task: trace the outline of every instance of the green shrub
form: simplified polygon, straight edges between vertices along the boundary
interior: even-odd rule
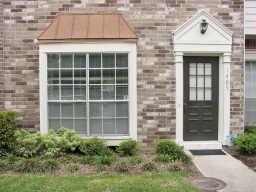
[[[41,147],[42,138],[40,133],[39,132],[35,133],[32,134],[27,131],[23,130],[19,130],[15,132],[16,141],[14,150],[14,154],[21,157],[25,157],[27,158],[32,157],[39,154]]]
[[[59,141],[59,146],[62,152],[73,152],[77,151],[80,145],[81,141],[81,137],[76,134],[75,130],[72,129],[62,128],[60,130],[59,128],[58,134],[60,138]]]
[[[9,164],[7,160],[4,160],[0,159],[0,173],[8,170],[9,168]]]
[[[119,160],[121,161],[117,161],[114,166],[114,170],[117,172],[121,173],[125,173],[129,172],[129,163],[128,162],[124,160]]]
[[[140,164],[144,161],[143,160],[141,157],[137,156],[130,156],[130,158],[129,156],[127,160],[130,166],[131,164],[132,166]]]
[[[142,170],[145,171],[156,171],[157,169],[156,165],[153,161],[149,160],[151,161],[144,162],[141,167]]]
[[[182,162],[177,162],[179,161],[175,162],[172,162],[167,164],[167,168],[166,169],[171,172],[181,171],[185,168],[184,167]]]
[[[137,150],[137,142],[134,140],[129,139],[129,140],[121,142],[119,147],[117,148],[119,149],[117,149],[120,154],[120,155],[125,156],[131,156],[136,154]]]
[[[249,133],[256,134],[256,126],[249,126],[245,127],[245,133]]]
[[[112,155],[110,149],[108,149],[103,140],[95,138],[90,138],[92,139],[83,139],[80,144],[79,149],[82,153],[89,156],[106,155]]]
[[[59,155],[61,150],[61,148],[59,146],[59,141],[55,133],[56,132],[50,131],[46,134],[40,135],[41,136],[41,140],[40,138],[41,143],[39,144],[39,148],[38,155],[42,155],[50,157],[54,157]]]
[[[60,167],[59,162],[54,159],[46,159],[33,158],[29,159],[25,159],[18,164],[16,169],[18,172],[27,173],[52,173],[59,169]]]
[[[242,135],[235,139],[235,145],[237,145],[239,149],[242,153],[251,154],[256,154],[256,134],[255,134],[249,133],[251,134],[246,134]]]
[[[185,153],[180,146],[177,145],[174,141],[168,140],[161,140],[157,145],[157,152],[160,157],[156,158],[159,160],[157,161],[169,162],[178,161],[187,162],[185,163],[190,162],[190,157],[185,154]]]
[[[113,156],[107,155],[98,155],[100,156],[95,156],[93,163],[95,166],[110,165],[111,165],[111,164],[113,161]]]
[[[17,114],[16,112],[10,111],[0,111],[0,153],[9,152],[14,148],[15,134],[16,127],[15,122]]]

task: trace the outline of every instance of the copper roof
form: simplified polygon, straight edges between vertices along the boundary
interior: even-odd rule
[[[42,32],[38,38],[39,42],[54,42],[72,40],[86,40],[90,39],[99,40],[112,39],[116,40],[121,39],[132,41],[136,40],[136,35],[128,24],[120,14],[113,13],[109,14],[89,13],[91,14],[81,14],[68,13],[64,14],[58,14],[51,24]]]

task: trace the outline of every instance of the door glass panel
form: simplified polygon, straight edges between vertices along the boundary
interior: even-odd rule
[[[212,99],[211,96],[211,88],[206,88],[205,91],[205,100],[208,101]]]
[[[197,75],[204,75],[204,64],[200,63],[198,63],[197,66]]]
[[[204,86],[204,76],[197,76],[197,87],[203,88]]]
[[[200,101],[204,100],[204,88],[198,88],[197,91],[197,100]]]
[[[211,64],[207,63],[209,64],[205,64],[205,75],[211,75],[212,72],[211,68]]]
[[[196,64],[195,63],[191,63],[190,65],[189,72],[190,75],[196,75]]]
[[[192,88],[194,87],[190,88],[190,92],[189,95],[190,97],[189,96],[190,101],[195,101],[196,99],[196,88]]]

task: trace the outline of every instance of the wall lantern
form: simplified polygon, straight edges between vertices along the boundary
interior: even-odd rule
[[[205,19],[203,19],[200,25],[201,30],[201,34],[205,34],[206,30],[207,32],[208,24]]]

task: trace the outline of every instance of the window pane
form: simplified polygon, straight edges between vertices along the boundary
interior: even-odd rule
[[[47,57],[48,68],[59,68],[59,55],[57,54],[48,54]]]
[[[197,91],[197,100],[200,101],[204,100],[204,88],[198,88]]]
[[[86,68],[86,55],[82,55],[81,53],[81,55],[77,54],[74,56],[74,68]]]
[[[91,136],[96,135],[94,136],[98,135],[102,135],[102,121],[101,119],[93,120],[91,118],[90,123],[90,135],[93,135]]]
[[[128,84],[128,70],[117,70],[116,73],[116,79],[117,77],[116,81],[117,83]]]
[[[61,68],[72,68],[72,54],[64,54],[66,55],[61,55]]]
[[[90,99],[93,100],[100,100],[101,98],[101,86],[93,85],[95,86],[90,86],[89,95],[90,93]]]
[[[61,111],[62,117],[68,118],[72,118],[73,116],[73,104],[71,103],[62,103],[61,106]]]
[[[197,64],[193,63],[189,65],[189,74],[192,75],[196,75],[196,65]]]
[[[191,101],[195,101],[196,99],[196,88],[190,88],[189,97],[190,102]]]
[[[84,70],[74,70],[74,84],[86,84],[86,71]]]
[[[116,99],[123,100],[127,100],[128,98],[128,86],[117,86],[116,89]]]
[[[48,118],[59,118],[60,116],[60,104],[58,103],[48,103]]]
[[[110,100],[115,99],[115,86],[111,85],[104,85],[103,88],[103,98],[104,100],[108,100],[108,99]]]
[[[85,119],[86,115],[86,103],[74,103],[74,114],[75,118],[80,118],[84,117]]]
[[[200,63],[198,64],[197,65],[197,75],[204,75],[204,64]]]
[[[211,69],[212,64],[205,64],[205,75],[211,75],[212,74]]]
[[[61,89],[61,99],[64,100],[72,100],[73,98],[73,87],[71,86],[62,86]]]
[[[53,129],[56,130],[60,128],[60,121],[58,118],[57,120],[53,119],[49,119],[49,129]]]
[[[122,135],[128,135],[129,133],[129,124],[128,119],[117,119],[116,122],[116,126],[117,134]]]
[[[62,121],[62,125],[61,126],[65,128],[69,128],[73,129],[74,128],[73,125],[73,119],[62,119],[61,123]]]
[[[103,54],[103,68],[114,68],[115,66],[115,58],[114,54],[110,53],[112,54],[108,53],[104,53],[106,54]]]
[[[205,91],[205,100],[210,101],[211,99],[211,88],[206,88]]]
[[[74,88],[74,99],[77,100],[85,100],[86,98],[86,86],[79,85],[75,85]]]
[[[115,82],[115,71],[113,70],[103,70],[103,84],[114,84]]]
[[[204,87],[204,76],[197,76],[197,87]]]
[[[90,54],[89,57],[89,67],[92,68],[101,68],[101,54],[97,54],[99,53],[95,54]]]
[[[115,117],[115,103],[109,102],[108,103],[104,103],[103,106],[103,115],[104,119],[106,117]]]
[[[129,112],[128,102],[117,102],[116,105],[116,117],[128,117],[128,110]]]
[[[103,122],[103,131],[104,135],[114,135],[115,133],[115,119],[104,119]]]
[[[59,84],[59,70],[48,70],[48,84]]]
[[[86,121],[85,119],[79,120],[81,119],[76,119],[75,121],[74,119],[75,125],[75,129],[77,133],[77,134],[86,135],[87,133],[87,126]]]
[[[71,70],[61,70],[61,84],[73,84],[73,71]]]
[[[190,83],[189,87],[196,87],[196,76],[191,76],[189,77]]]
[[[102,115],[102,103],[91,103],[89,104],[90,108],[89,110],[90,112],[90,117],[96,118],[94,117],[100,117],[101,119]]]
[[[48,86],[48,100],[59,100],[59,86]]]
[[[207,87],[211,88],[211,76],[205,76],[205,87]]]
[[[124,53],[125,54],[122,53],[120,54],[116,54],[116,66],[119,67],[128,67],[128,54]]]
[[[89,79],[90,84],[101,84],[101,70],[90,70],[89,75],[90,78]]]

